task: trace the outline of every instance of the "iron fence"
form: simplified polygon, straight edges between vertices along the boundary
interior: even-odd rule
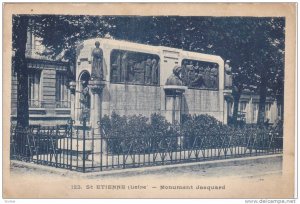
[[[11,159],[20,160],[24,161],[82,172],[99,171],[162,165],[211,160],[219,160],[231,158],[252,156],[282,153],[282,149],[283,139],[281,134],[273,131],[258,130],[241,131],[237,130],[232,132],[226,133],[221,132],[212,134],[213,133],[194,136],[177,136],[159,137],[155,136],[143,137],[107,137],[104,130],[89,128],[84,120],[82,126],[75,126],[72,121],[66,126],[44,127],[37,126],[24,129],[13,127],[11,129],[11,138],[10,151]]]
[[[29,107],[32,108],[44,108],[44,101],[36,99],[31,99],[27,102],[29,103]]]
[[[70,108],[71,106],[71,102],[67,100],[62,100],[60,101],[56,101],[56,108]]]

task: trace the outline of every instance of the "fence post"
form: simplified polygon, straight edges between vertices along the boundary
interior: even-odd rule
[[[97,131],[96,132],[96,136],[97,134],[99,132],[99,136],[100,145],[99,149],[100,165],[100,171],[104,170],[102,168],[103,162],[102,158],[103,154],[103,145],[102,147],[103,143],[102,145],[103,139],[103,135],[102,131],[103,131],[101,127],[101,123],[102,122],[98,121],[97,122],[98,129],[96,128],[97,129],[95,130],[100,130],[98,132]],[[94,135],[93,137],[93,141],[95,139]],[[95,149],[93,146],[94,150],[92,151],[95,151]],[[95,131],[92,133],[95,134]],[[96,129],[92,129],[94,130]],[[93,145],[94,147],[94,144]]]
[[[57,124],[56,128],[56,132],[54,140],[55,146],[54,145],[55,153],[54,151],[55,155],[55,166],[57,169],[58,165],[58,150],[59,152],[58,145],[58,141],[60,138],[59,126]]]
[[[108,167],[108,155],[109,151],[108,146],[109,139],[106,134],[104,129],[103,129],[101,125],[101,121],[99,121],[97,122],[98,128],[95,130],[98,130],[97,133],[98,136],[99,134],[100,148],[99,152],[100,156],[100,171],[102,171],[104,166],[105,168],[105,165],[107,169]],[[105,157],[106,159],[106,164],[104,165],[105,160],[104,162],[103,160]]]
[[[85,159],[86,155],[85,148],[85,144],[86,140],[85,142],[86,137],[85,139],[86,135],[85,136],[86,132],[86,127],[87,129],[86,124],[86,117],[83,117],[83,171],[85,174],[85,163],[86,157]]]
[[[100,136],[100,171],[104,170],[103,169],[102,165],[103,167],[103,157],[102,159],[103,153],[103,138],[101,134]]]
[[[72,142],[73,132],[73,122],[74,122],[71,118],[69,125],[70,123],[70,128],[69,126],[70,130],[70,151],[67,152],[70,153],[70,170],[72,170],[72,161],[73,157],[72,159],[73,149],[72,144],[73,140]],[[67,150],[69,150],[69,146],[67,146]],[[68,141],[68,136],[67,139]]]

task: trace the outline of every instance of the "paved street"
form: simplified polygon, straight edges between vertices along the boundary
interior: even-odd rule
[[[232,164],[228,164],[224,163],[224,165],[220,164],[207,166],[208,165],[186,165],[182,167],[171,168],[165,169],[160,169],[155,166],[156,170],[146,171],[131,171],[122,173],[122,171],[117,174],[107,174],[103,175],[99,174],[83,174],[66,170],[57,169],[49,167],[42,167],[48,169],[46,171],[35,164],[33,169],[25,165],[19,163],[11,165],[11,175],[24,177],[28,176],[56,178],[60,178],[64,177],[68,178],[77,177],[83,175],[87,178],[91,179],[104,180],[110,179],[118,177],[118,179],[126,179],[130,178],[141,179],[153,178],[162,179],[178,177],[190,179],[194,177],[195,179],[204,178],[237,178],[237,177],[253,179],[261,179],[270,176],[281,175],[281,169],[282,163],[281,159],[275,158],[277,159],[270,159],[266,161],[258,161],[254,160],[245,164],[242,164],[238,162]],[[148,168],[144,168],[142,169],[148,170]]]

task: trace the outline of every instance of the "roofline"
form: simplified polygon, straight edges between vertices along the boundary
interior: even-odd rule
[[[81,42],[78,46],[80,46],[80,44],[85,44],[90,42],[93,41],[93,43],[98,40],[99,41],[106,44],[106,43],[118,46],[121,44],[119,43],[125,43],[125,45],[130,46],[145,46],[149,49],[156,49],[157,51],[161,51],[166,49],[171,50],[178,52],[185,53],[189,53],[197,55],[201,55],[204,57],[206,56],[212,58],[212,57],[215,58],[216,61],[224,61],[222,57],[218,55],[215,55],[198,52],[190,51],[172,47],[160,46],[160,45],[158,46],[146,44],[139,43],[123,40],[112,39],[102,38],[90,38]]]

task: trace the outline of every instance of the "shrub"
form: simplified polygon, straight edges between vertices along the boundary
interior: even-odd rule
[[[101,121],[101,126],[105,133],[104,137],[106,137],[109,152],[116,154],[127,153],[146,153],[168,151],[175,151],[178,147],[179,144],[181,148],[189,149],[198,148],[204,149],[215,148],[227,148],[231,146],[242,146],[250,148],[261,149],[269,147],[271,140],[278,128],[271,128],[259,127],[255,125],[247,125],[236,127],[223,124],[214,117],[207,115],[184,115],[182,118],[182,123],[177,125],[170,124],[164,117],[159,114],[152,114],[150,119],[140,115],[126,116],[121,116],[113,112],[110,118],[108,116],[104,116]],[[279,141],[276,145],[280,147]]]
[[[222,145],[222,141],[224,141],[224,137],[223,139],[224,134],[222,133],[230,132],[231,130],[232,129],[228,126],[223,124],[219,121],[213,117],[208,115],[185,115],[183,118],[183,122],[181,126],[181,133],[184,137],[184,148],[200,147],[198,146],[210,148],[214,147],[218,147]]]
[[[158,114],[152,114],[149,122],[149,119],[141,115],[125,116],[121,116],[113,112],[110,118],[108,116],[104,116],[101,121],[101,127],[105,135],[103,136],[107,139],[108,150],[112,153],[131,153],[152,152],[161,149],[171,148],[172,149],[176,148],[177,142],[178,131],[162,116]]]
[[[151,115],[150,119],[149,130],[149,136],[152,137],[151,147],[151,151],[160,150],[173,150],[177,148],[177,139],[180,134],[178,127],[173,125],[166,120],[165,117],[164,117],[156,113]]]

